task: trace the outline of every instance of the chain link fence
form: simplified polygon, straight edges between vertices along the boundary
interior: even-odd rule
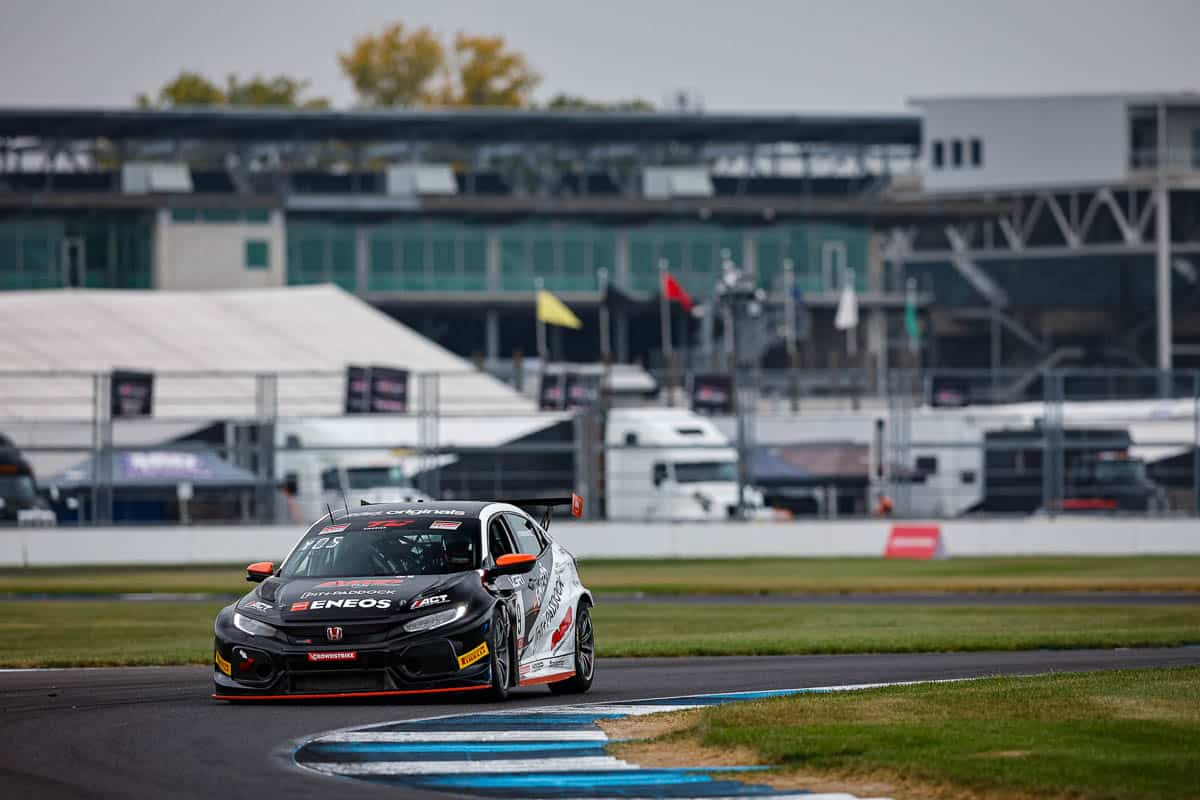
[[[520,391],[480,372],[412,373],[403,413],[347,414],[345,372],[155,373],[149,413],[127,416],[108,373],[30,372],[0,373],[0,524],[36,518],[21,511],[52,510],[58,525],[149,524],[302,523],[345,503],[582,494],[592,519],[701,521],[734,518],[771,519],[869,516],[947,518],[977,515],[1088,514],[1195,515],[1200,491],[1200,372],[1076,370],[1023,373],[952,371],[890,373],[744,370],[729,378],[730,397],[695,413],[695,375],[658,376],[660,391],[627,396],[606,389],[600,371],[592,389],[547,411],[534,379]]]

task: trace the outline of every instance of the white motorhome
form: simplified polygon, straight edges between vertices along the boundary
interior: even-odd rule
[[[737,452],[710,420],[684,409],[662,408],[617,408],[609,411],[605,434],[606,449],[605,472],[608,519],[620,520],[723,520],[737,512]]]

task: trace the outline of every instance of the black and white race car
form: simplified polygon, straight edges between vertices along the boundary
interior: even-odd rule
[[[298,699],[450,692],[478,690],[503,699],[513,687],[546,684],[556,693],[582,693],[591,688],[594,666],[594,634],[590,613],[594,598],[581,582],[574,557],[548,536],[549,507],[569,504],[577,517],[583,502],[577,497],[508,502],[436,502],[370,505],[354,511],[332,512],[311,526],[278,568],[269,561],[248,566],[247,579],[260,585],[220,612],[215,621],[214,698],[222,700]],[[540,522],[529,515],[528,508],[548,509]]]

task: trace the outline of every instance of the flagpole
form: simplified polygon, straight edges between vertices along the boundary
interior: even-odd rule
[[[785,330],[787,350],[789,357],[789,366],[796,367],[797,344],[795,290],[795,283],[794,262],[789,258],[785,258],[782,263],[785,280]]]
[[[667,259],[661,258],[658,263],[660,278],[660,321],[664,364],[669,368],[670,364],[673,359],[673,350],[671,336],[669,300],[667,296],[666,285],[666,278],[669,266]]]
[[[536,330],[536,342],[538,354],[544,366],[548,362],[545,325],[537,311],[540,295],[544,288],[544,280],[541,277],[535,278],[535,308]]]
[[[664,380],[666,385],[668,405],[674,406],[674,359],[671,338],[670,309],[666,283],[669,264],[666,258],[660,258],[658,262],[660,277],[660,319],[664,368]]]
[[[610,315],[607,303],[608,297],[608,289],[609,271],[605,268],[599,268],[598,273],[598,282],[600,293],[599,320],[600,334],[600,349],[602,361],[608,363],[611,359]]]

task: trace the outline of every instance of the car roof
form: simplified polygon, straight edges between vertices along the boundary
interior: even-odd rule
[[[369,513],[383,513],[416,510],[432,515],[442,512],[459,512],[465,516],[477,518],[487,506],[494,505],[496,501],[424,501],[375,503],[349,508],[349,516],[365,515]],[[346,510],[334,508],[332,513],[335,520],[348,516]]]

